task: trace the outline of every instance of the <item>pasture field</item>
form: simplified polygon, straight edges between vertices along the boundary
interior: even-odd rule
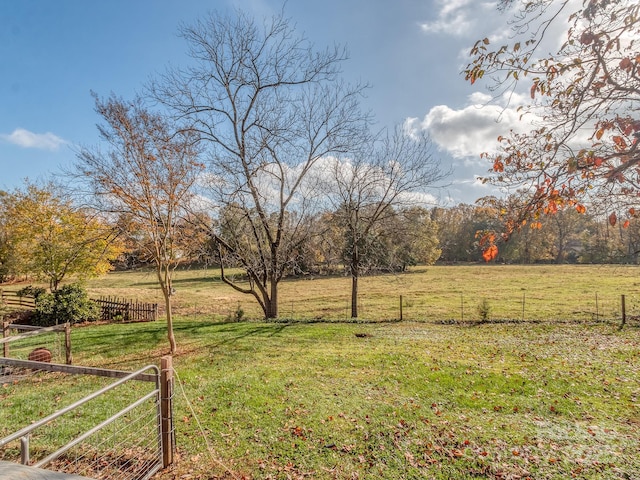
[[[260,322],[244,297],[237,297],[208,271],[178,272],[176,334],[179,351],[173,362],[176,370],[175,409],[178,460],[172,468],[158,475],[158,479],[502,479],[640,479],[640,329],[635,318],[619,331],[619,294],[637,295],[637,267],[542,266],[538,267],[468,266],[418,269],[402,276],[371,277],[363,281],[364,309],[362,322],[342,322],[345,312],[329,310],[331,298],[348,296],[348,280],[341,278],[288,281],[283,284],[283,299],[296,296],[293,321]],[[73,329],[74,363],[130,370],[154,361],[168,352],[164,321],[150,323],[80,326]],[[0,425],[7,430],[20,417],[21,405],[37,404],[36,413],[41,416],[67,402],[65,393],[78,396],[79,380],[54,378],[55,396],[49,401],[41,392],[46,378],[25,389],[16,384],[0,386]],[[91,291],[152,301],[156,295],[151,274],[115,273],[90,283]],[[474,303],[488,297],[495,322],[450,322],[460,316],[460,292],[464,289],[470,321],[477,317]],[[521,296],[523,287],[527,299],[524,322],[517,312],[510,316],[505,298]],[[224,319],[237,308],[238,300],[251,320],[232,323]],[[396,322],[399,294],[410,299],[404,309],[406,321]],[[598,290],[600,313],[588,301]],[[535,300],[548,302],[537,311]],[[439,297],[441,314],[433,313]]]
[[[400,295],[403,303],[403,319],[418,321],[478,320],[478,306],[486,299],[490,309],[488,319],[493,320],[551,320],[555,321],[616,320],[621,317],[621,294],[625,295],[628,316],[640,316],[640,266],[612,265],[462,265],[446,266],[414,267],[405,273],[361,277],[360,282],[360,318],[367,321],[393,320],[400,318]],[[220,281],[217,270],[178,270],[175,275],[173,303],[176,313],[194,318],[199,317],[223,319],[232,318],[239,307],[247,319],[261,319],[262,313],[253,297],[238,293]],[[280,285],[280,317],[286,320],[304,320],[345,321],[350,316],[350,279],[343,276],[329,277],[307,277],[282,281]],[[152,271],[138,272],[115,272],[87,283],[90,294],[119,296],[163,304],[163,299]]]

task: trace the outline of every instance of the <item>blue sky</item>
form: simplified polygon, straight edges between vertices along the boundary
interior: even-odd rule
[[[282,2],[267,0],[119,0],[99,1],[77,0],[21,0],[0,2],[0,54],[2,69],[0,77],[0,189],[11,189],[20,185],[23,179],[41,180],[73,161],[77,147],[96,145],[98,141],[96,125],[100,120],[93,110],[92,90],[104,97],[112,93],[130,99],[151,76],[162,72],[168,64],[179,66],[187,63],[186,44],[177,34],[180,23],[189,24],[208,12],[240,8],[260,18],[281,10]],[[465,63],[465,55],[476,40],[491,35],[499,39],[507,19],[499,15],[492,4],[468,0],[332,0],[316,1],[288,0],[284,12],[318,48],[337,43],[348,47],[350,59],[342,65],[346,80],[368,82],[371,86],[364,106],[372,111],[381,127],[405,122],[413,128],[427,130],[438,148],[434,153],[454,169],[450,186],[437,193],[444,201],[469,203],[490,192],[475,177],[486,172],[488,165],[478,157],[481,152],[492,148],[495,138],[507,128],[496,123],[498,108],[478,108],[488,99],[485,90],[467,84],[460,73]]]

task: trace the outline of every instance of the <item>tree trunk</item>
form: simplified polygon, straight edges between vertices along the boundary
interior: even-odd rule
[[[353,249],[351,263],[351,275],[352,279],[351,298],[351,318],[358,318],[358,290],[359,268],[359,254],[357,245],[354,244]]]
[[[267,320],[278,319],[278,283],[273,279],[271,279],[270,284],[270,298],[265,299],[266,313],[265,311]]]
[[[357,303],[358,297],[358,276],[352,274],[352,281],[351,304],[351,318],[358,318],[358,307]]]
[[[272,243],[270,249],[271,253],[270,266],[270,271],[267,278],[269,290],[269,298],[265,298],[266,316],[267,321],[268,320],[278,319],[278,277],[277,273],[279,265],[278,264],[278,247],[277,243]]]
[[[172,308],[171,301],[172,289],[170,272],[166,266],[164,267],[157,265],[157,275],[161,288],[165,302],[166,317],[167,323],[167,335],[170,347],[170,351],[172,355],[175,355],[177,348],[173,328]]]
[[[166,316],[167,324],[167,335],[170,346],[170,351],[172,355],[176,354],[177,347],[173,329],[172,309],[171,302],[171,291],[165,287],[163,287],[163,292],[165,299]]]

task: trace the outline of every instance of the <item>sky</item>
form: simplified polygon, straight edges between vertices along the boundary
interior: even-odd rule
[[[98,145],[97,117],[91,91],[103,97],[113,93],[126,99],[135,96],[151,78],[163,72],[168,65],[188,65],[186,42],[177,35],[180,28],[211,12],[226,12],[237,7],[260,19],[281,11],[283,1],[261,0],[125,0],[94,1],[80,0],[22,0],[0,1],[0,189],[10,190],[23,184],[25,178],[38,182],[70,165],[79,148]],[[495,148],[495,138],[507,132],[513,109],[502,110],[499,105],[481,108],[489,98],[484,85],[469,85],[461,72],[468,61],[467,55],[476,40],[489,36],[495,40],[505,35],[508,17],[500,14],[489,0],[290,0],[283,5],[285,14],[318,49],[337,44],[346,46],[350,57],[343,65],[343,77],[351,82],[362,81],[370,85],[362,106],[373,113],[380,128],[402,124],[426,131],[434,142],[434,153],[453,173],[444,186],[433,193],[442,204],[473,203],[477,198],[494,193],[477,178],[486,174],[490,165],[479,154]],[[502,124],[496,121],[501,112]]]

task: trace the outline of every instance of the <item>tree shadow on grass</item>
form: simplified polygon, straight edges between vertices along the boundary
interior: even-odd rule
[[[117,366],[137,364],[144,362],[156,363],[159,357],[168,353],[168,345],[166,324],[153,322],[140,327],[140,324],[128,324],[118,325],[117,331],[110,325],[103,329],[97,324],[91,332],[83,332],[78,342],[89,343],[93,346],[82,348],[79,353],[83,356],[83,363],[90,359],[92,355],[101,359],[100,366]],[[247,322],[232,323],[216,321],[191,321],[189,322],[179,322],[174,325],[174,332],[178,338],[178,357],[202,350],[236,344],[242,339],[261,336],[268,337],[277,336],[291,324],[285,323],[263,324],[254,324]],[[210,343],[201,340],[205,339],[218,340]],[[205,329],[215,329],[206,334]]]

